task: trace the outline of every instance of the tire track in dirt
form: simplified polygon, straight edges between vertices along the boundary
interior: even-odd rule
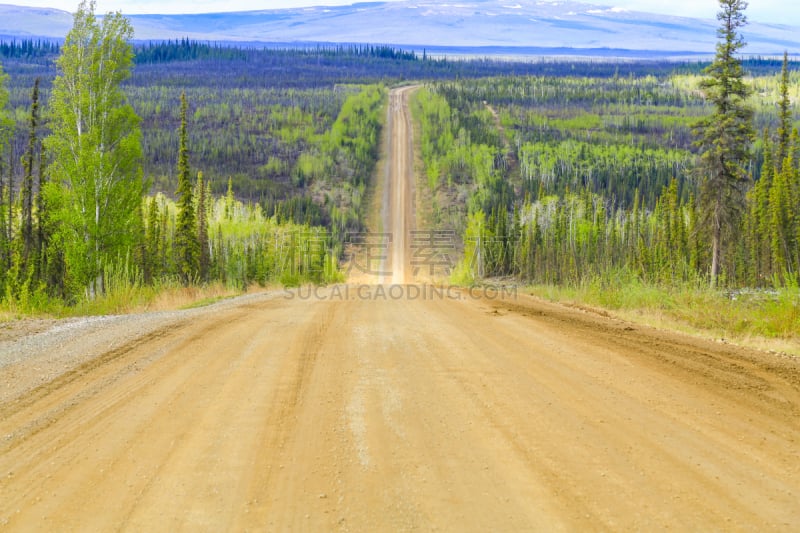
[[[412,280],[410,261],[411,233],[415,228],[413,203],[414,193],[414,181],[413,132],[408,97],[418,87],[411,86],[393,90],[390,94],[390,118],[387,122],[390,129],[389,139],[388,172],[389,209],[383,213],[383,224],[392,237],[390,260],[392,276],[391,283],[396,284],[408,283]]]

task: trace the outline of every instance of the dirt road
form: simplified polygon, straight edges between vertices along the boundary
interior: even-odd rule
[[[385,255],[385,260],[378,265],[377,274],[373,275],[369,272],[358,272],[353,277],[356,282],[401,284],[414,282],[411,269],[409,249],[411,234],[415,227],[413,199],[414,195],[414,181],[413,132],[408,97],[417,87],[409,86],[391,91],[387,113],[386,127],[388,134],[385,144],[385,169],[383,173],[381,213],[380,220],[381,228],[372,228],[377,233],[383,233],[391,236]]]
[[[104,349],[93,324],[74,326],[72,337],[49,341],[48,333],[0,340],[0,383],[8,384],[0,398],[0,530],[95,531],[407,531],[650,531],[657,530],[796,531],[800,525],[800,366],[792,357],[759,353],[656,331],[517,295],[433,289],[429,286],[346,285],[253,296],[185,314],[137,318],[141,332]],[[58,354],[82,340],[99,352],[76,365]],[[44,383],[33,378],[53,359],[63,369]],[[46,356],[19,357],[20,349],[49,342]],[[108,327],[125,328],[124,319]]]

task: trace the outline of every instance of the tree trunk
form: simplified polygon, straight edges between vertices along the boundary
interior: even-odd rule
[[[721,241],[721,226],[718,221],[715,220],[712,237],[712,254],[711,277],[710,283],[712,288],[716,288],[720,269]]]

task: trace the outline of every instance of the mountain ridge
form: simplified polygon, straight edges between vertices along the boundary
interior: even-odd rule
[[[134,26],[137,40],[157,40],[187,38],[206,41],[261,43],[353,43],[386,44],[411,48],[434,47],[445,49],[493,48],[542,50],[561,49],[580,51],[613,50],[628,51],[635,55],[650,51],[657,54],[714,54],[717,21],[631,11],[614,7],[569,1],[503,0],[464,0],[451,4],[407,0],[398,2],[365,2],[344,6],[330,6],[182,15],[127,15]],[[0,5],[0,35],[9,38],[63,38],[72,25],[71,13],[52,9]],[[800,54],[800,27],[752,22],[743,32],[748,45],[744,52],[749,54],[776,55],[786,50],[792,54]]]

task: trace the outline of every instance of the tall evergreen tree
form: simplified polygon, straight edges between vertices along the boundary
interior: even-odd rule
[[[146,283],[152,283],[160,274],[158,266],[160,234],[157,197],[153,197],[147,204],[148,209],[145,237],[144,279]]]
[[[36,278],[47,285],[46,274],[48,267],[48,257],[46,252],[49,245],[49,238],[51,233],[48,228],[48,220],[50,213],[44,196],[47,180],[47,175],[45,171],[45,152],[44,148],[40,146],[38,172],[38,180],[36,200],[37,224],[36,253],[37,257],[36,262],[37,267]]]
[[[743,209],[744,199],[749,177],[745,166],[750,156],[750,145],[754,136],[752,122],[753,112],[746,102],[751,90],[745,83],[741,62],[735,55],[746,45],[739,31],[748,22],[744,13],[747,6],[746,0],[719,0],[720,10],[717,17],[721,24],[717,32],[719,40],[714,61],[705,69],[706,78],[700,83],[706,98],[714,104],[714,112],[695,125],[696,145],[700,150],[700,162],[698,169],[701,174],[700,205],[703,221],[708,227],[711,240],[711,285],[716,285],[725,255],[726,239],[732,239]]]
[[[187,101],[185,91],[181,95],[181,121],[179,137],[177,207],[178,211],[175,232],[176,262],[179,274],[184,282],[188,284],[196,278],[198,271],[198,243],[195,210],[193,199],[193,188],[190,177],[187,142]]]
[[[12,160],[10,143],[14,130],[14,122],[8,110],[9,94],[7,87],[8,75],[4,73],[2,66],[0,64],[0,281],[5,280],[5,273],[10,267],[11,241],[11,228],[9,224],[12,205],[10,200],[4,205],[4,196],[11,198],[13,194],[13,170],[10,165]],[[7,178],[3,179],[5,173]]]
[[[206,188],[204,184],[202,172],[198,172],[197,179],[197,195],[198,199],[197,206],[198,232],[199,260],[199,277],[201,281],[205,282],[208,278],[210,262],[208,226],[208,214],[207,205],[208,199],[206,195]]]
[[[105,266],[126,256],[138,242],[139,207],[144,191],[141,163],[141,137],[138,118],[120,85],[130,76],[134,54],[129,42],[133,37],[132,25],[119,13],[108,13],[99,23],[95,16],[95,3],[83,0],[75,14],[73,25],[65,40],[57,65],[59,73],[53,84],[50,102],[50,134],[44,141],[51,162],[48,172],[50,176],[46,201],[54,210],[54,226],[61,235],[55,241],[63,243],[67,290],[74,297],[85,290],[90,297],[105,290],[103,275]]]
[[[232,178],[229,176],[227,187],[227,191],[225,199],[225,210],[224,215],[225,219],[229,220],[233,218],[234,214],[234,210],[235,198],[233,190]]]
[[[795,232],[793,230],[793,221],[794,217],[791,186],[797,176],[791,154],[783,164],[782,170],[775,175],[770,192],[769,202],[771,235],[772,259],[778,274],[793,275],[793,256]]]
[[[35,239],[33,217],[34,191],[34,166],[38,144],[37,132],[39,124],[39,78],[35,79],[31,97],[31,107],[28,144],[23,158],[24,174],[21,190],[22,210],[21,230],[22,250],[22,260],[26,269],[31,266],[29,263],[31,256],[35,254]]]
[[[750,233],[751,258],[755,276],[750,282],[761,285],[765,279],[770,279],[772,275],[771,229],[770,194],[773,184],[776,167],[773,154],[774,148],[771,144],[767,128],[763,134],[763,143],[764,159],[760,178],[749,194],[750,204],[749,229]]]
[[[14,195],[15,185],[14,181],[15,173],[13,153],[13,145],[8,148],[9,157],[8,174],[7,201],[7,208],[5,213],[6,219],[5,225],[6,227],[6,237],[10,251],[13,247],[14,229],[14,211],[15,197]],[[9,254],[9,256],[8,268],[12,267]]]
[[[777,163],[779,172],[783,165],[788,154],[790,137],[792,132],[791,104],[789,96],[788,54],[788,52],[784,52],[784,56],[782,69],[780,86],[778,144]]]

